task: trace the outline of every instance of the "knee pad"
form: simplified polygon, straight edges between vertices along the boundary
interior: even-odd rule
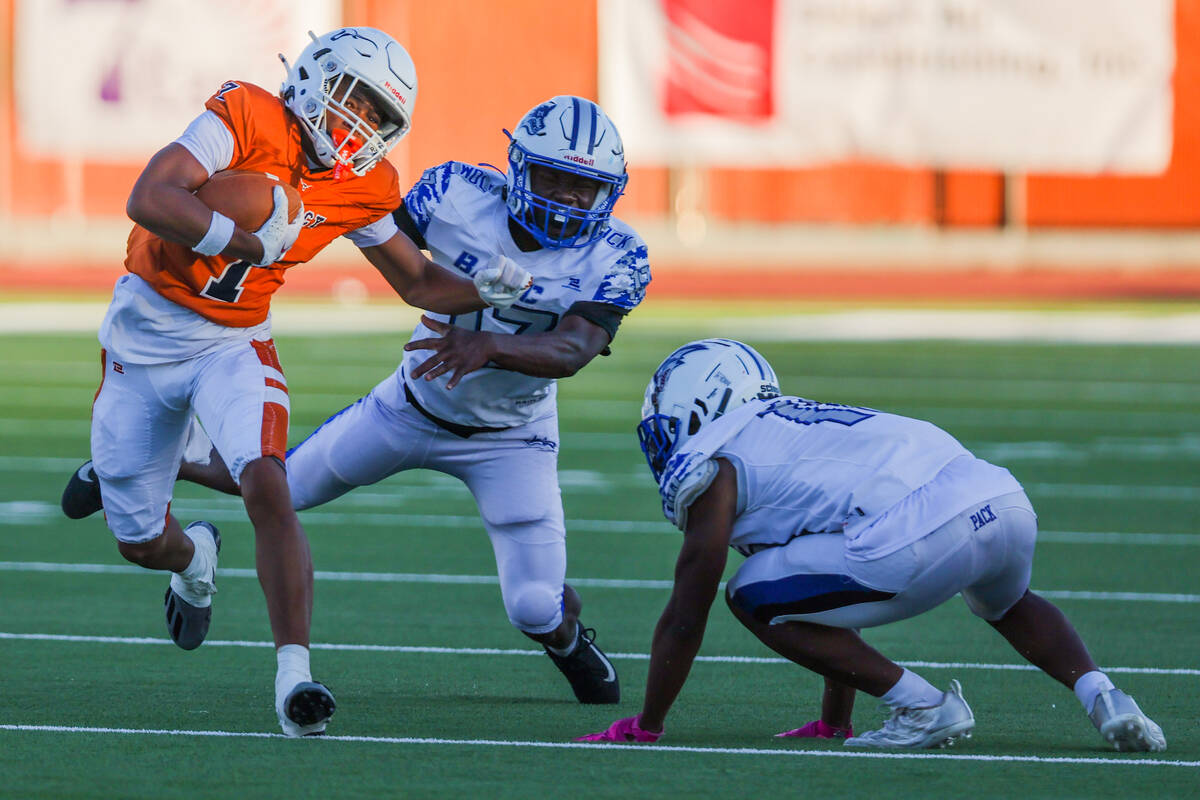
[[[523,587],[510,598],[506,600],[506,609],[511,623],[521,631],[534,634],[547,633],[556,629],[562,622],[562,614],[561,593],[544,584],[533,584]]]

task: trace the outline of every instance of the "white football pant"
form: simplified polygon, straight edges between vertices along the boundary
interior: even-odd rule
[[[462,480],[472,492],[494,551],[503,601],[512,625],[533,635],[551,632],[561,624],[563,587],[566,565],[565,527],[557,471],[558,430],[556,417],[547,417],[519,427],[464,438],[442,429],[407,403],[400,375],[394,374],[375,387],[370,394],[333,416],[287,455],[287,473],[294,506],[299,510],[323,504],[359,486],[370,485],[403,470],[422,468],[439,471]]]
[[[248,341],[225,345],[188,360],[158,364],[132,364],[102,350],[103,378],[92,409],[91,448],[94,467],[100,483],[106,520],[118,540],[129,543],[146,542],[162,534],[175,482],[193,414],[198,417],[236,482],[247,464],[265,456],[285,457],[289,407],[286,384],[272,341]]]
[[[973,613],[991,622],[999,619],[1025,594],[1030,582],[1037,527],[1036,516],[1024,492],[1015,492],[978,504],[903,549],[870,562],[847,559],[841,534],[804,534],[781,546],[765,549],[750,556],[726,585],[733,602],[760,620],[773,624],[796,620],[843,628],[872,627],[917,616],[960,593]]]

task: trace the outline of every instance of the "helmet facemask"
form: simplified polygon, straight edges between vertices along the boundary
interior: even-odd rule
[[[406,116],[396,112],[363,80],[349,71],[342,71],[325,80],[316,115],[300,118],[311,139],[318,159],[327,167],[343,167],[360,177],[376,165],[408,131],[409,121]],[[356,92],[368,94],[383,118],[378,128],[348,107],[347,100]]]
[[[679,425],[679,419],[669,415],[656,413],[646,416],[636,428],[639,443],[654,477],[656,481],[660,480],[669,458],[676,448],[676,442]]]
[[[514,139],[509,147],[509,173],[513,176],[508,189],[507,202],[511,217],[544,247],[557,248],[573,248],[586,246],[603,235],[616,202],[623,193],[627,177],[623,175],[617,178],[601,172],[542,157],[530,152]],[[532,169],[537,166],[582,177],[599,184],[594,199],[589,207],[581,208],[557,202],[534,191]]]

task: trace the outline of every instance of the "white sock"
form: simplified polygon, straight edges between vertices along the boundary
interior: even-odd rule
[[[555,655],[559,657],[565,657],[574,651],[579,641],[579,627],[577,623],[576,633],[570,644],[566,648],[560,649],[547,644],[546,648]]]
[[[944,693],[917,674],[905,668],[901,677],[880,699],[891,708],[920,708],[940,705]]]
[[[307,647],[297,644],[289,644],[277,648],[277,674],[275,683],[277,702],[281,702],[286,695],[297,683],[311,681],[310,662],[310,653]]]
[[[179,573],[184,579],[193,580],[202,578],[207,579],[212,565],[208,556],[208,549],[198,544],[195,537],[185,528],[184,533],[193,542],[194,552],[193,556],[187,567]],[[207,536],[207,530],[201,534]]]
[[[1115,689],[1114,685],[1105,673],[1095,670],[1084,674],[1076,682],[1073,688],[1075,694],[1083,706],[1086,713],[1091,714],[1097,698],[1101,692]]]

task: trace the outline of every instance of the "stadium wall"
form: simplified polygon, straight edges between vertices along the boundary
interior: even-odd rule
[[[632,164],[630,185],[619,212],[642,230],[651,244],[662,292],[719,290],[726,269],[756,270],[752,280],[739,281],[742,294],[926,294],[971,295],[981,273],[988,272],[1001,296],[1070,296],[1092,286],[1091,295],[1200,296],[1200,0],[1177,0],[1175,7],[1173,154],[1163,174],[1147,177],[1028,175],[905,167],[874,163],[840,163],[805,169],[675,169],[653,164]],[[343,21],[385,28],[408,46],[418,66],[421,85],[414,130],[392,156],[405,183],[413,182],[423,167],[454,159],[503,165],[506,128],[534,103],[560,92],[598,96],[597,1],[491,0],[341,0]],[[68,274],[89,287],[94,266],[105,266],[104,286],[124,243],[124,202],[144,159],[121,162],[34,156],[22,137],[14,101],[16,0],[0,0],[0,232],[0,288],[61,287]],[[326,261],[340,269],[357,262],[353,252],[340,247]],[[363,279],[372,291],[384,288],[368,276]]]

